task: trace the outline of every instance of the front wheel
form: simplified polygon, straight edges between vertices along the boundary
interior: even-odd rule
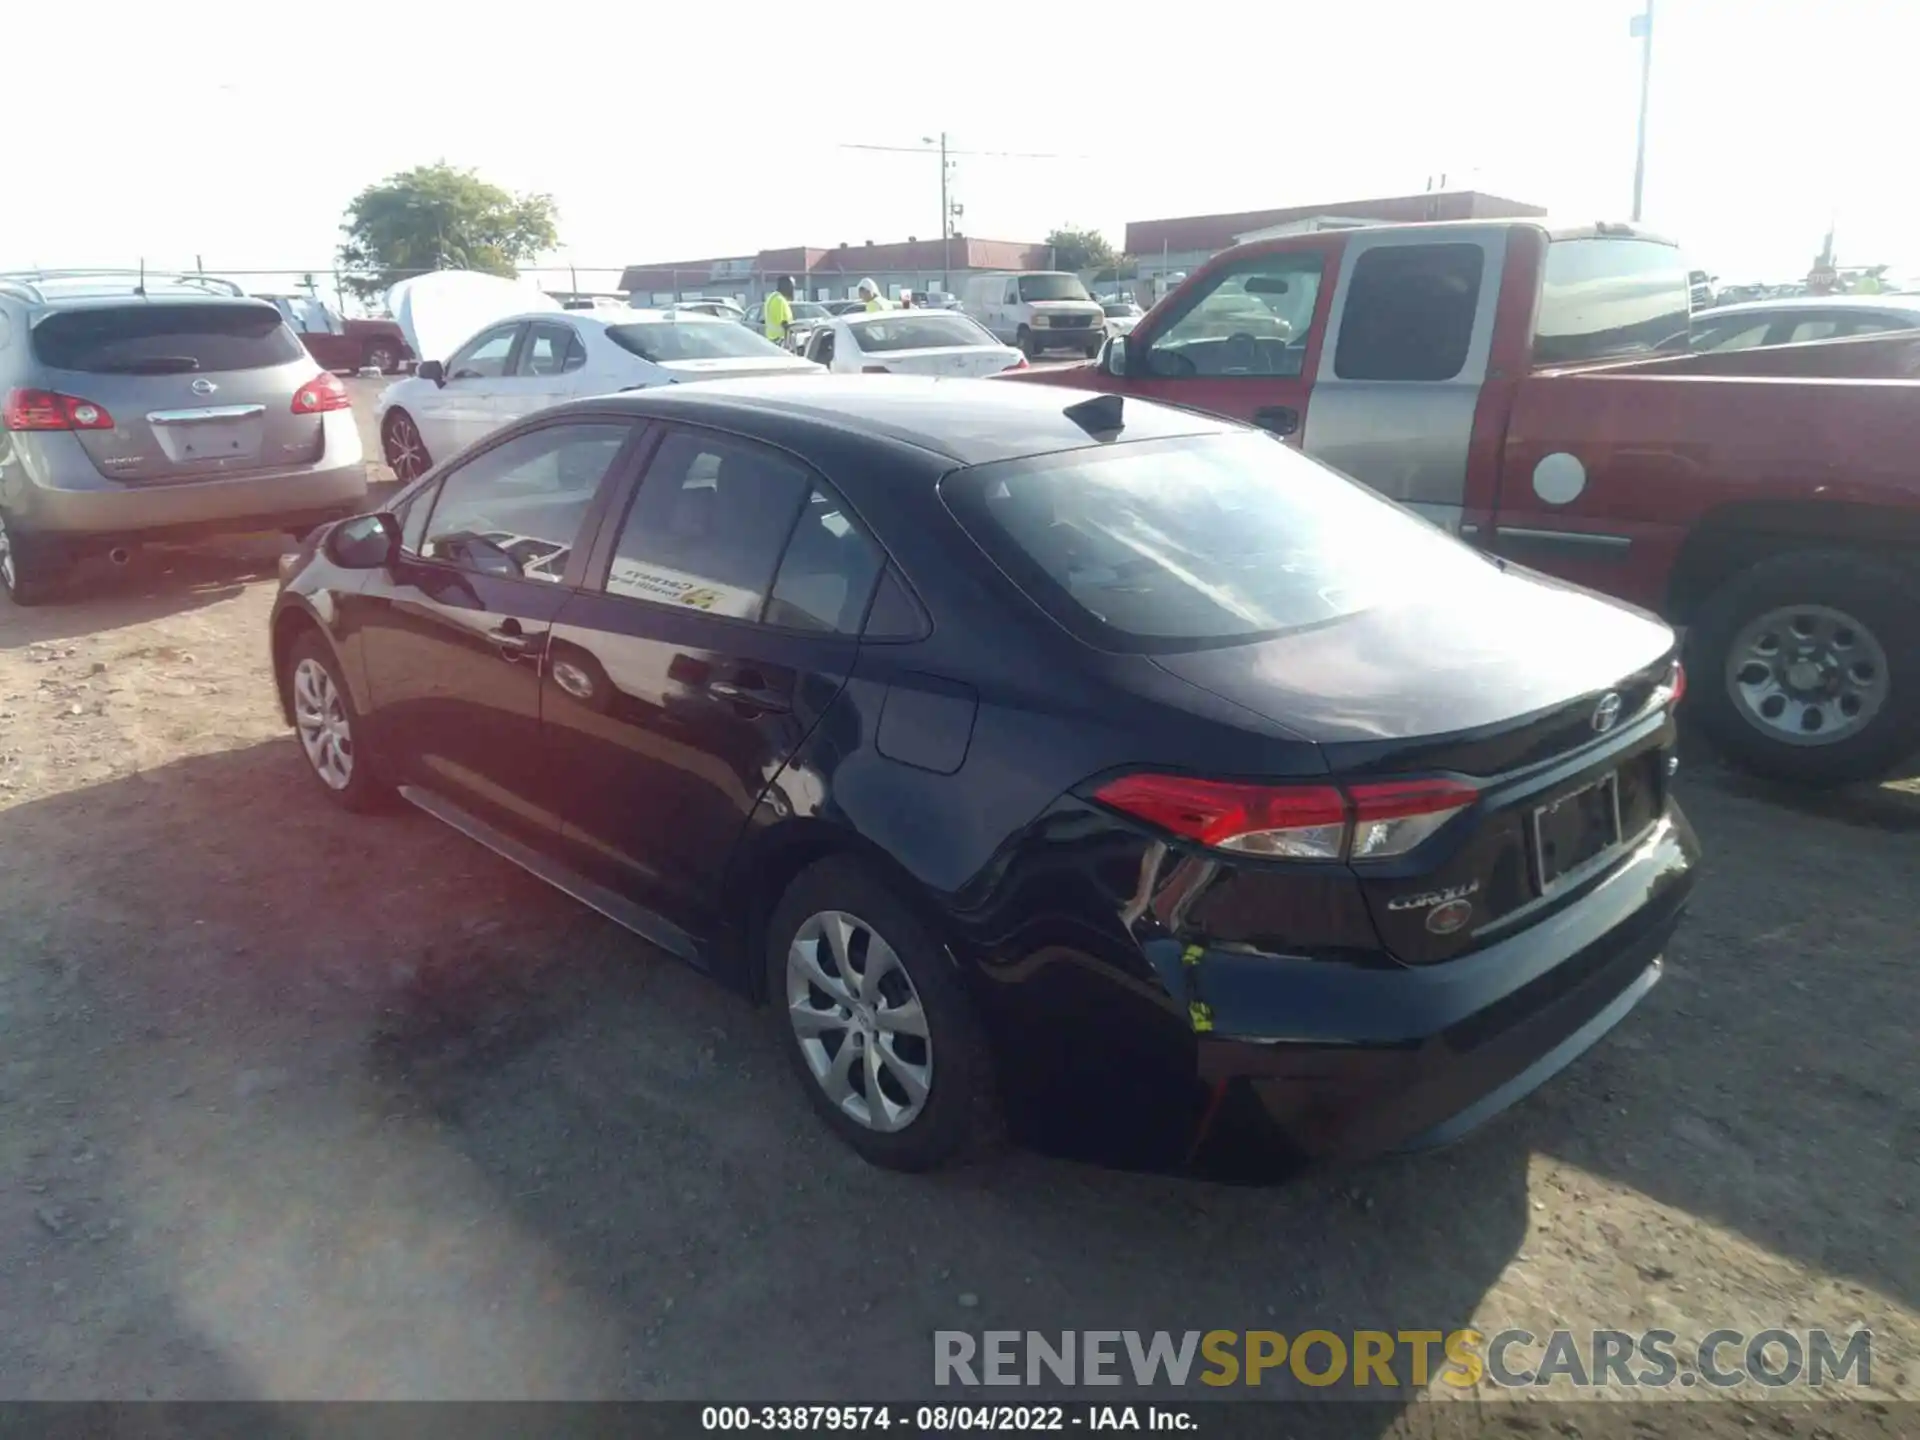
[[[835,857],[802,871],[783,896],[768,927],[767,989],[790,1060],[815,1109],[840,1138],[872,1164],[903,1171],[928,1171],[953,1159],[996,1129],[987,1042],[950,959],[907,906],[865,866]]]
[[[1025,326],[1020,326],[1017,331],[1016,340],[1017,346],[1030,361],[1038,357],[1040,351],[1030,330]]]
[[[1756,773],[1788,781],[1827,786],[1877,779],[1920,744],[1920,588],[1897,568],[1866,555],[1835,551],[1777,555],[1735,575],[1706,600],[1688,633],[1693,706],[1703,726],[1731,758]]]
[[[410,482],[426,472],[432,461],[414,419],[404,409],[395,409],[387,416],[382,428],[382,447],[386,462],[399,481]]]
[[[363,742],[363,724],[342,678],[333,651],[318,632],[309,630],[296,640],[288,652],[286,678],[297,737],[310,772],[332,802],[352,812],[372,810],[384,803],[390,792],[377,773]]]

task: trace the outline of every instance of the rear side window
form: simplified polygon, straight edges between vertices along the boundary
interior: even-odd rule
[[[1685,350],[1689,347],[1691,290],[1689,272],[1676,247],[1655,241],[1601,237],[1553,241],[1548,247],[1536,325],[1535,364],[1560,365]]]
[[[843,503],[822,485],[814,487],[789,540],[762,618],[769,625],[847,635],[858,635],[884,561],[882,553],[852,522]]]
[[[1349,281],[1335,359],[1335,373],[1340,379],[1443,382],[1459,375],[1470,347],[1484,261],[1480,245],[1458,244],[1384,246],[1367,250],[1358,257]]]
[[[1464,588],[1498,575],[1485,560],[1433,526],[1266,435],[1232,434],[1090,448],[956,471],[942,481],[941,494],[965,528],[1017,587],[1073,634],[1102,649],[1146,653],[1237,643],[1342,619],[1394,597]]]
[[[140,304],[54,312],[32,328],[33,352],[42,364],[56,369],[97,373],[161,374],[234,371],[275,367],[302,359],[306,352],[277,310],[264,305]]]
[[[724,358],[763,358],[788,355],[777,345],[736,322],[705,319],[679,321],[633,322],[607,326],[606,334],[616,345],[644,360],[655,363]]]
[[[915,314],[910,311],[886,312],[885,318],[850,325],[849,330],[863,352],[884,353],[927,348],[998,345],[997,341],[964,316],[944,314]]]

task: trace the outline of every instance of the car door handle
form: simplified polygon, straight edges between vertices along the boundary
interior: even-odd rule
[[[769,689],[727,680],[712,680],[705,686],[708,693],[716,698],[765,712],[784,713],[792,708],[788,698]]]
[[[1288,406],[1268,406],[1256,410],[1252,418],[1256,425],[1280,436],[1287,436],[1296,432],[1300,424],[1300,415],[1296,408]]]
[[[523,630],[517,621],[509,620],[486,632],[487,641],[506,659],[515,660],[534,653],[544,641],[544,632],[530,633]]]

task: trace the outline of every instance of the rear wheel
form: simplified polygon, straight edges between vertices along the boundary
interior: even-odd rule
[[[803,870],[785,892],[768,926],[767,990],[791,1062],[816,1111],[847,1144],[872,1164],[904,1171],[925,1171],[942,1165],[991,1134],[995,1126],[988,1044],[949,958],[905,904],[864,866],[836,857]]]
[[[365,365],[376,369],[383,374],[392,374],[397,370],[399,362],[398,350],[389,342],[375,342],[368,347],[364,356]]]
[[[395,409],[388,414],[382,428],[382,446],[386,462],[400,481],[408,482],[425,473],[432,463],[415,421],[404,409]]]
[[[1832,786],[1878,778],[1920,743],[1920,589],[1898,569],[1866,555],[1843,552],[1807,552],[1772,557],[1734,576],[1706,601],[1688,634],[1694,709],[1703,725],[1729,756],[1756,773],[1802,783]]]
[[[43,603],[57,592],[70,571],[70,561],[60,550],[30,539],[11,526],[5,510],[0,510],[0,585],[12,603],[23,607]]]

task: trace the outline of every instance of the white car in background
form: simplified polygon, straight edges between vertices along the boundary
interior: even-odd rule
[[[466,272],[440,272],[394,286],[388,304],[421,361],[414,375],[390,385],[377,401],[376,418],[384,458],[397,477],[405,481],[514,420],[573,398],[706,379],[776,374],[819,375],[823,368],[794,355],[737,323],[693,312],[609,308],[574,312],[520,283]]]
[[[815,324],[806,340],[805,359],[836,373],[904,373],[921,375],[983,377],[1028,366],[1027,358],[1019,349],[1001,344],[980,325],[956,311],[899,309],[837,316]]]
[[[1140,306],[1130,301],[1102,301],[1101,306],[1105,321],[1105,330],[1109,338],[1130,334],[1144,313]]]

